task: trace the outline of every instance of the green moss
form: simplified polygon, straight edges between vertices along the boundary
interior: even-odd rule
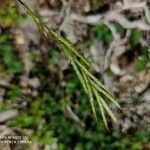
[[[16,55],[14,46],[11,44],[14,42],[12,42],[8,32],[6,31],[7,32],[3,31],[5,32],[1,34],[0,37],[0,63],[3,67],[3,71],[8,74],[12,74],[13,72],[13,74],[17,73],[21,73],[23,70],[23,65],[19,59],[17,57],[17,55]]]
[[[141,37],[141,32],[137,29],[133,29],[131,33],[130,41],[132,46],[137,46],[135,45],[139,44]]]
[[[113,39],[113,38],[112,34],[110,30],[106,25],[102,24],[94,26],[93,26],[91,30],[92,33],[94,37],[100,40],[105,43],[110,43]]]

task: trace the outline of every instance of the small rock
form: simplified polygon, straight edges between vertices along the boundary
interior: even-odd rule
[[[28,80],[28,85],[35,89],[36,89],[40,86],[40,82],[38,78],[33,78]]]
[[[8,120],[17,116],[18,115],[18,111],[16,110],[11,110],[4,112],[0,113],[0,123],[4,122]]]

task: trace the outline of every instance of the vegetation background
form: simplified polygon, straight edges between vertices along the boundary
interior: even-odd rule
[[[35,24],[32,20],[24,11],[23,7],[16,1],[5,0],[0,2],[0,137],[9,135],[26,136],[33,142],[30,144],[17,144],[0,143],[0,149],[4,150],[22,150],[26,149],[37,150],[49,150],[53,149],[64,150],[68,149],[81,150],[83,149],[88,150],[98,149],[103,150],[124,150],[128,149],[135,150],[150,150],[150,56],[150,24],[149,1],[143,0],[128,1],[128,0],[121,1],[81,0],[74,1],[72,0],[39,0],[35,1],[23,0],[32,10],[35,10],[46,24],[54,29],[76,46],[81,52],[90,61],[92,66],[91,71],[98,79],[102,81],[118,100],[124,112],[121,112],[110,103],[110,107],[118,118],[117,124],[113,124],[108,118],[109,131],[107,131],[100,115],[101,121],[97,123],[92,113],[91,106],[78,78],[64,54],[55,44],[51,37],[47,38],[37,28]]]

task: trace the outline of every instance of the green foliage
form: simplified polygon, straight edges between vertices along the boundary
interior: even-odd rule
[[[7,101],[11,100],[10,101],[11,104],[14,100],[14,103],[18,98],[20,94],[21,89],[20,88],[20,87],[14,84],[13,84],[9,85],[9,87],[7,88],[7,92],[5,96],[5,97],[7,100]]]
[[[75,92],[75,91],[79,86],[80,85],[79,82],[77,78],[73,78],[76,79],[72,82],[73,81],[68,81],[66,85],[66,91],[69,93]],[[80,86],[80,88],[81,88],[81,87]]]
[[[8,34],[9,33],[4,33],[0,35],[0,63],[3,67],[3,71],[6,73],[10,73],[8,74],[15,73],[20,73],[24,70],[22,70],[23,66],[21,62],[20,62],[16,56],[14,46],[10,44],[11,42],[10,38]]]
[[[100,24],[98,25],[94,25],[96,26],[92,27],[92,30],[91,30],[94,37],[100,40],[105,43],[110,43],[113,39],[112,33],[111,32],[109,28],[104,24]]]
[[[13,2],[11,2],[9,6],[10,7],[5,8],[5,10],[1,9],[0,10],[0,22],[3,23],[4,26],[9,26],[14,23],[19,23],[23,21],[23,17],[18,14],[15,6]]]
[[[133,29],[131,33],[130,41],[133,46],[137,46],[135,45],[139,44],[141,38],[141,34],[139,30],[137,29]]]
[[[19,128],[26,128],[33,127],[39,123],[40,123],[41,120],[39,120],[38,116],[34,115],[36,116],[30,116],[29,114],[25,113],[21,113],[17,118],[10,123],[10,126],[13,126]]]
[[[39,66],[38,61],[40,60],[36,55],[35,59],[37,64],[31,72],[33,76],[35,75],[41,80],[42,86],[38,91],[40,93],[37,98],[28,97],[26,98],[27,106],[20,111],[19,116],[12,120],[8,122],[8,126],[15,128],[23,130],[21,131],[28,129],[32,131],[31,140],[44,144],[52,144],[55,137],[58,141],[58,150],[74,149],[90,149],[88,150],[99,149],[103,150],[112,149],[119,149],[123,150],[127,149],[140,150],[143,143],[145,143],[149,140],[149,136],[146,132],[142,131],[131,137],[127,137],[118,133],[114,131],[109,133],[105,130],[101,120],[98,126],[96,122],[95,122],[88,106],[88,100],[84,93],[78,80],[74,73],[70,73],[68,79],[66,83],[65,89],[62,90],[61,86],[57,84],[50,79],[49,80],[45,74],[44,76],[41,66]],[[8,106],[6,102],[9,100],[9,103],[14,104],[20,95],[20,88],[16,84],[12,84],[8,89],[5,97],[5,107]],[[80,118],[84,118],[84,122],[86,123],[86,127],[82,127],[64,115],[64,111],[68,105],[74,106],[73,110]],[[68,101],[68,95],[72,95],[72,101]],[[64,96],[67,92],[67,97]],[[57,55],[57,58],[61,57]]]
[[[140,49],[142,54],[139,58],[138,56],[138,59],[136,63],[135,64],[135,71],[139,72],[145,70],[147,66],[147,64],[148,64],[150,60],[149,53],[149,48],[148,47],[144,47]]]
[[[95,12],[99,7],[99,5],[98,0],[92,0],[92,7]]]
[[[113,22],[113,24],[115,27],[118,33],[123,34],[125,33],[125,29],[117,22]]]
[[[50,65],[54,65],[58,64],[59,61],[57,60],[61,60],[62,56],[61,57],[60,52],[56,51],[56,49],[50,49],[50,51],[54,51],[50,57],[49,58],[49,63]]]
[[[32,142],[34,140],[43,144],[52,144],[54,138],[57,138],[58,150],[75,149],[84,149],[91,150],[96,149],[105,150],[110,149],[127,150],[125,149],[139,150],[142,148],[142,144],[149,141],[149,133],[143,130],[141,130],[133,136],[125,136],[118,132],[114,131],[110,132],[110,133],[105,130],[101,120],[98,125],[94,120],[93,122],[93,117],[89,110],[86,106],[88,105],[88,100],[85,96],[84,92],[80,87],[75,87],[73,94],[77,96],[72,97],[72,101],[68,102],[65,98],[60,97],[60,95],[64,95],[68,87],[65,87],[63,94],[60,86],[54,83],[54,85],[48,85],[50,84],[45,85],[42,90],[46,92],[41,94],[36,98],[28,98],[26,110],[21,110],[20,115],[11,121],[9,121],[9,126],[23,130],[26,129],[32,129],[34,132],[31,137]],[[74,109],[73,109],[76,114],[81,118],[85,117],[84,120],[86,124],[86,128],[81,126],[70,119],[63,113],[67,105],[75,105]],[[78,78],[72,74],[71,75],[68,81],[70,83],[74,83],[74,78]],[[56,90],[59,94],[52,92]],[[46,82],[51,83],[50,79]],[[78,93],[79,88],[82,90]],[[45,84],[43,78],[42,83]],[[50,89],[47,92],[46,89]],[[82,99],[82,101],[79,100]],[[61,104],[64,103],[64,105]]]
[[[139,47],[139,50],[141,54],[138,58],[137,62],[136,62],[134,67],[135,71],[139,72],[145,70],[150,59],[148,58],[150,58],[149,55],[149,47]],[[130,39],[130,43],[132,47],[136,47],[139,43],[140,45],[141,36],[141,32],[137,29],[133,29],[131,33]]]
[[[148,60],[143,56],[141,57],[139,57],[138,60],[135,65],[135,70],[138,72],[143,71],[146,67]]]
[[[150,47],[143,47],[140,49],[142,54],[145,58],[150,60]]]
[[[145,129],[138,131],[136,134],[138,140],[142,142],[149,142],[150,140],[150,132],[149,132]]]

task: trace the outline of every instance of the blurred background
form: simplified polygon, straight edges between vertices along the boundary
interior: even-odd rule
[[[113,94],[121,105],[123,113],[110,104],[110,106],[118,119],[117,124],[113,124],[108,117],[109,131],[107,131],[102,121],[97,123],[94,119],[89,101],[72,67],[62,51],[57,48],[57,46],[50,37],[45,37],[38,29],[30,17],[25,13],[23,8],[18,1],[5,0],[0,2],[0,137],[5,136],[26,136],[33,142],[30,144],[13,144],[0,142],[0,150],[72,150],[134,150],[150,150],[150,45],[150,21],[149,0],[92,0],[23,0],[32,10],[36,11],[45,23],[70,41],[91,62],[91,71]]]

